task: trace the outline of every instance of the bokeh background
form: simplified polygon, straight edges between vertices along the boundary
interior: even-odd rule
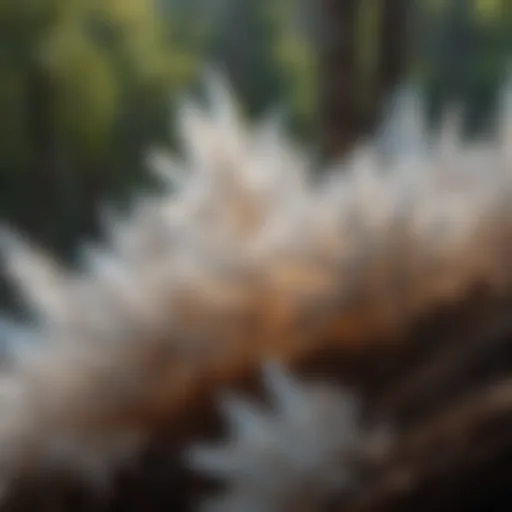
[[[277,106],[286,106],[291,132],[324,158],[348,151],[357,138],[373,130],[393,92],[403,84],[422,90],[433,122],[445,104],[456,100],[464,105],[467,134],[484,130],[493,112],[496,93],[509,68],[512,56],[512,2],[508,0],[0,0],[0,217],[70,262],[77,255],[77,240],[97,236],[101,204],[129,205],[135,191],[152,185],[147,169],[147,150],[152,146],[175,146],[171,111],[183,94],[197,89],[206,64],[215,64],[225,71],[251,117]],[[0,275],[0,304],[7,309],[16,308],[16,299]]]

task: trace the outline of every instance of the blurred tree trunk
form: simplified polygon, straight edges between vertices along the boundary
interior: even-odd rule
[[[376,109],[382,108],[382,103],[390,101],[390,98],[404,76],[406,71],[408,60],[408,28],[409,13],[408,9],[413,5],[414,0],[382,0],[381,18],[380,27],[381,25],[379,44],[377,89],[376,100],[380,103]]]
[[[380,12],[375,52],[377,69],[372,80],[376,81],[370,88],[373,96],[369,102],[370,109],[363,108],[357,46],[358,36],[360,2],[352,0],[322,0],[322,34],[319,47],[320,75],[320,116],[322,144],[324,153],[328,158],[339,156],[351,148],[361,135],[365,135],[373,129],[382,105],[389,100],[392,93],[404,76],[407,66],[408,28],[408,10],[413,2],[412,0],[380,0],[375,6]]]
[[[357,70],[356,55],[356,21],[358,0],[321,0],[320,5],[319,64],[319,110],[322,151],[327,158],[335,157],[346,151],[356,139],[359,132],[359,115],[356,99]]]

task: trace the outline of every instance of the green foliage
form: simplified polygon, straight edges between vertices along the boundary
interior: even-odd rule
[[[0,126],[0,215],[56,246],[68,250],[77,234],[92,231],[98,202],[110,197],[126,195],[127,190],[143,178],[144,152],[150,140],[161,138],[165,129],[169,91],[177,90],[191,80],[198,66],[199,55],[185,45],[179,46],[166,38],[167,25],[157,11],[153,0],[0,0],[0,107],[2,115]]]
[[[315,46],[309,31],[304,26],[303,20],[304,8],[298,0],[287,0],[280,2],[270,3],[269,8],[270,19],[277,25],[277,36],[275,42],[274,55],[283,77],[284,89],[295,127],[302,133],[307,133],[310,138],[312,135],[311,130],[317,106],[317,78]]]
[[[65,30],[54,32],[46,57],[48,60],[47,69],[55,86],[55,128],[58,132],[68,136],[88,152],[95,152],[104,146],[112,129],[117,111],[119,98],[118,86],[115,74],[104,51],[90,43],[84,35],[65,26]]]
[[[512,58],[512,4],[504,0],[451,0],[432,10],[432,1],[425,0],[421,3],[422,9],[417,21],[420,51],[416,56],[416,68],[420,83],[425,87],[432,102],[432,109],[434,116],[438,116],[442,108],[448,103],[455,101],[462,103],[466,111],[467,128],[469,132],[478,131],[488,125],[489,117],[493,109],[497,90],[503,82]]]
[[[317,99],[316,41],[322,14],[313,0],[0,0],[0,214],[37,238],[70,255],[76,237],[95,232],[98,204],[108,199],[124,200],[146,177],[145,152],[152,143],[168,143],[169,99],[194,84],[205,62],[222,64],[252,115],[281,103],[291,110],[292,128],[299,134],[315,138]],[[512,55],[512,5],[509,0],[412,0],[417,8],[409,53],[413,56],[409,76],[426,89],[435,110],[456,96],[471,105],[468,120],[473,129],[485,123],[495,92]],[[365,108],[374,109],[372,82],[378,65],[379,35],[378,30],[379,10],[386,4],[378,0],[361,1],[358,32],[358,85]]]

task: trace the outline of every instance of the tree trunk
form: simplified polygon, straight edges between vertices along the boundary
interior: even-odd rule
[[[377,86],[377,98],[380,103],[387,103],[400,82],[404,77],[406,71],[408,59],[408,26],[409,14],[408,10],[411,6],[411,0],[383,0],[382,4],[381,19],[381,32],[380,37],[378,83]]]
[[[321,136],[324,155],[330,158],[340,156],[352,147],[359,137],[373,130],[379,113],[383,105],[389,101],[392,93],[404,76],[408,59],[408,10],[411,6],[411,0],[382,0],[379,6],[380,14],[376,54],[377,68],[374,83],[370,89],[374,92],[368,109],[363,109],[362,100],[359,94],[360,88],[359,64],[357,56],[359,2],[351,0],[322,0],[322,35],[319,46],[320,74],[320,114]]]
[[[320,0],[321,31],[319,43],[319,109],[321,137],[321,143],[324,155],[328,158],[336,157],[344,153],[352,144],[358,136],[360,128],[359,110],[357,106],[357,101],[356,33],[357,0]]]

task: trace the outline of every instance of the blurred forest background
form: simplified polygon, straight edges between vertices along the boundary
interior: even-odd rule
[[[0,0],[0,217],[66,258],[73,258],[76,240],[97,233],[99,205],[107,203],[127,204],[136,187],[149,186],[145,151],[151,146],[173,144],[171,116],[173,104],[182,93],[195,87],[207,62],[222,65],[252,116],[278,104],[290,109],[290,128],[297,136],[322,149],[326,155],[345,151],[359,135],[369,132],[377,122],[383,104],[397,85],[407,82],[425,91],[433,118],[445,102],[458,98],[467,108],[467,128],[472,131],[485,127],[512,54],[512,2],[508,0]],[[7,305],[8,292],[3,284],[0,300]]]

